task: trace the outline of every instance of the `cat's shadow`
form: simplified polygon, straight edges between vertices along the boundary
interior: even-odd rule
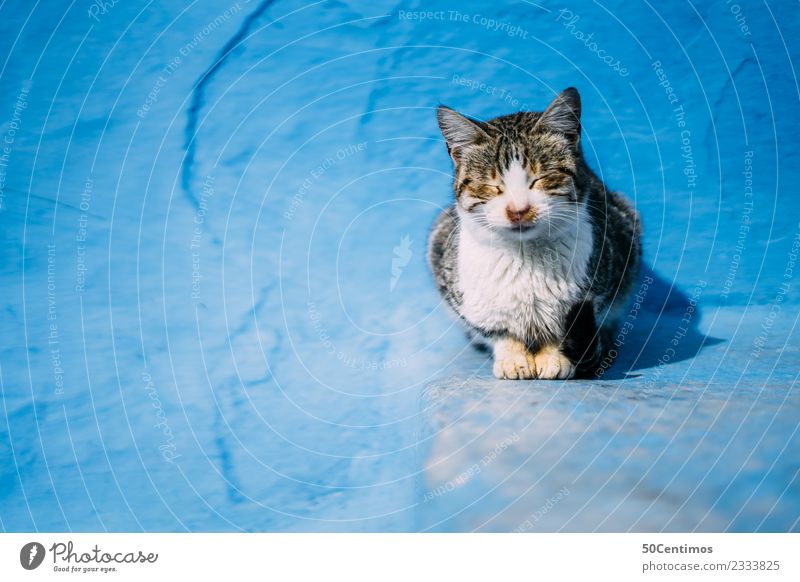
[[[622,326],[616,335],[614,348],[618,353],[616,360],[602,375],[603,379],[622,379],[640,376],[639,371],[694,358],[706,347],[721,343],[725,340],[704,335],[699,329],[702,297],[705,290],[703,282],[685,291],[661,277],[649,268],[645,267],[635,292],[641,300],[638,310],[636,299],[625,315]],[[621,333],[626,327],[628,333]],[[626,320],[630,325],[624,326]]]

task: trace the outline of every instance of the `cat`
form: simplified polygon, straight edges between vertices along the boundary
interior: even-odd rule
[[[631,203],[615,192],[609,191],[584,160],[581,144],[581,100],[576,88],[567,88],[542,112],[519,112],[483,122],[465,116],[443,105],[437,108],[437,120],[453,163],[455,203],[437,216],[428,241],[428,260],[438,289],[446,303],[465,324],[469,338],[493,351],[493,374],[500,379],[564,379],[597,375],[599,363],[607,364],[608,349],[639,274],[642,253],[640,216]]]

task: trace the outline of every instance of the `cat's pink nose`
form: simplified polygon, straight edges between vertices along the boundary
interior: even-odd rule
[[[506,214],[510,222],[516,225],[530,220],[533,216],[533,212],[530,205],[526,205],[522,208],[518,208],[512,205],[508,205],[506,208]]]

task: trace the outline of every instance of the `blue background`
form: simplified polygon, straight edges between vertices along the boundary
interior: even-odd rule
[[[654,282],[617,365],[598,383],[530,383],[531,389],[551,392],[565,419],[603,418],[609,398],[640,399],[628,417],[653,418],[630,432],[615,424],[595,441],[648,460],[637,468],[606,457],[607,449],[586,449],[575,461],[598,479],[620,469],[645,477],[653,490],[714,514],[710,523],[671,521],[672,509],[645,522],[611,514],[606,529],[797,530],[800,517],[798,418],[797,243],[800,230],[797,60],[800,13],[795,2],[420,2],[192,2],[46,3],[15,0],[0,6],[0,129],[5,149],[0,216],[0,389],[0,527],[7,531],[364,530],[473,529],[470,522],[441,522],[475,500],[450,498],[432,510],[421,501],[434,459],[492,425],[492,416],[476,418],[443,443],[426,387],[454,382],[523,393],[530,388],[491,383],[485,355],[472,351],[438,299],[425,264],[425,238],[433,218],[450,200],[450,164],[433,115],[440,102],[482,119],[524,108],[541,110],[566,86],[582,92],[584,155],[609,186],[630,196],[644,217],[646,273]],[[608,484],[610,495],[632,493],[636,478]],[[687,331],[672,356],[663,358],[688,312]],[[527,453],[518,448],[504,459],[510,469],[522,467]],[[578,390],[601,390],[599,400],[571,400]],[[578,514],[570,527],[587,531],[600,527]],[[545,529],[559,529],[567,519],[553,513]],[[719,415],[738,403],[735,423]],[[668,407],[677,398],[690,406]]]

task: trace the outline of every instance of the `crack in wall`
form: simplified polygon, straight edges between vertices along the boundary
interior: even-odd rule
[[[199,209],[200,204],[198,198],[192,193],[191,184],[196,149],[199,114],[205,103],[205,95],[206,89],[216,74],[222,67],[233,52],[248,35],[256,21],[263,15],[268,7],[273,4],[275,0],[264,0],[244,19],[235,34],[229,39],[218,53],[211,65],[203,72],[194,85],[190,104],[187,113],[184,148],[186,153],[183,159],[181,171],[181,186],[184,193],[195,209]]]
[[[204,105],[206,89],[230,56],[249,34],[254,24],[275,0],[263,0],[242,22],[235,34],[228,40],[217,54],[211,65],[203,72],[193,86],[191,99],[187,114],[184,148],[185,152],[181,169],[181,189],[196,211],[200,209],[200,199],[192,193],[191,185],[197,144],[197,135],[200,112]],[[214,424],[215,437],[214,442],[219,459],[219,467],[224,483],[227,498],[233,505],[246,501],[235,473],[234,456],[228,444],[223,425],[224,419],[221,402],[216,409]]]

